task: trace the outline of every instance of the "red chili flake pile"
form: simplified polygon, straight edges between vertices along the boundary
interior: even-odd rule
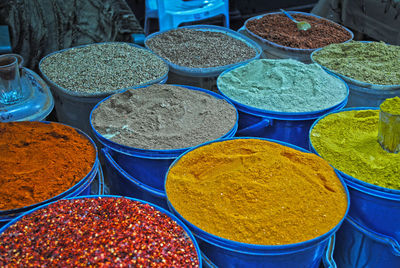
[[[280,45],[293,48],[306,49],[313,49],[322,47],[334,43],[341,43],[347,41],[351,38],[351,34],[341,26],[328,20],[300,14],[290,14],[298,21],[305,21],[311,24],[311,29],[306,31],[298,30],[296,24],[283,14],[268,14],[258,19],[251,20],[247,22],[246,27],[248,30],[265,39]]]
[[[0,266],[41,267],[81,267],[85,266],[122,267],[131,266],[140,267],[198,267],[199,263],[196,251],[193,243],[183,228],[168,216],[150,205],[124,198],[100,197],[101,198],[61,200],[22,218],[0,235]]]

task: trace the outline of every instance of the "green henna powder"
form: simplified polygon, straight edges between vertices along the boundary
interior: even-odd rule
[[[400,46],[388,45],[382,42],[371,42],[367,43],[363,42],[352,41],[347,43],[335,44],[329,45],[314,53],[312,57],[314,61],[335,72],[353,79],[372,84],[379,85],[400,85]]]
[[[319,121],[311,131],[311,142],[317,152],[335,168],[357,179],[379,186],[392,189],[400,190],[400,154],[390,153],[384,150],[377,140],[378,132],[379,110],[355,110],[351,111],[344,111],[328,115]]]
[[[380,109],[384,112],[394,115],[400,115],[400,97],[396,97],[389,99],[387,99],[380,105]]]

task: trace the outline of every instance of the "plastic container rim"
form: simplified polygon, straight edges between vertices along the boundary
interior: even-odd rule
[[[165,198],[166,200],[165,191],[159,190],[148,185],[142,182],[141,182],[134,177],[128,173],[117,163],[113,157],[110,152],[110,148],[105,147],[101,149],[106,159],[109,160],[110,164],[118,170],[121,174],[123,176],[128,180],[133,183],[137,186],[146,191],[146,193],[149,193],[159,198]]]
[[[78,196],[83,192],[89,187],[91,186],[95,178],[95,176],[91,176],[90,178],[70,193],[67,195],[59,199],[53,200],[56,201],[70,197]],[[0,214],[0,225],[2,222],[6,222],[7,223],[18,217],[24,213],[31,210],[31,209],[29,209],[21,212],[10,215],[2,216]],[[42,204],[45,205],[49,203],[47,203]],[[96,165],[99,167],[100,164]],[[35,208],[31,208],[34,209],[37,207],[33,207]]]
[[[267,13],[260,15],[247,19],[244,23],[244,28],[247,33],[263,42],[267,43],[272,46],[275,47],[289,51],[296,52],[310,52],[315,50],[319,48],[307,49],[302,49],[283,46],[263,38],[255,34],[249,30],[248,30],[247,26],[246,26],[249,21],[262,18],[263,17],[269,15],[282,14],[282,12],[270,12],[272,13]],[[350,39],[341,43],[346,43],[351,41],[354,37],[354,33],[350,30],[344,26],[328,19],[314,14],[310,13],[295,11],[287,11],[288,13],[293,14],[300,14],[313,17],[327,21],[331,23],[339,26],[345,30],[351,35]]]
[[[302,152],[312,154],[311,152],[303,148],[284,142],[272,139],[253,137],[235,137],[229,138],[207,142],[194,147],[188,150],[178,157],[170,166],[165,176],[164,183],[164,187],[167,198],[168,205],[174,213],[176,213],[189,228],[194,230],[193,233],[201,239],[205,240],[209,243],[219,247],[223,246],[231,250],[229,246],[240,247],[244,250],[269,250],[273,251],[282,250],[297,250],[300,245],[303,248],[311,246],[327,239],[338,229],[346,217],[350,207],[350,195],[344,180],[339,176],[335,169],[335,173],[341,184],[345,192],[347,203],[346,211],[341,220],[327,232],[319,236],[312,239],[301,242],[282,245],[262,245],[239,242],[220,237],[205,231],[196,226],[184,218],[173,206],[168,197],[166,186],[168,175],[172,167],[184,156],[190,152],[200,147],[206,146],[212,143],[222,142],[230,140],[240,140],[251,139],[262,140],[279,144]],[[209,240],[208,237],[213,238],[213,242]],[[255,252],[254,255],[258,255]],[[204,235],[208,236],[204,237]]]
[[[158,206],[150,202],[130,197],[114,195],[85,195],[87,196],[82,196],[67,198],[59,199],[62,200],[85,199],[104,198],[123,198],[138,202],[143,204],[147,204],[155,208],[163,213],[169,217],[173,220],[184,230],[186,234],[193,244],[195,248],[199,263],[199,267],[202,268],[202,258],[200,249],[196,240],[194,236],[186,225],[177,217],[170,212],[165,209]],[[40,206],[26,212],[19,216],[0,228],[0,234],[4,233],[7,228],[14,224],[18,221],[23,217],[34,212],[50,205],[59,201],[57,200],[50,203],[44,204]]]
[[[93,125],[92,120],[93,113],[102,103],[106,101],[114,95],[123,93],[128,90],[135,90],[145,88],[152,85],[147,85],[136,88],[130,89],[126,89],[120,92],[115,93],[107,97],[101,101],[97,103],[91,111],[89,117],[90,125],[96,137],[101,137],[97,139],[103,144],[103,145],[123,154],[134,155],[138,154],[142,157],[154,158],[171,159],[176,158],[176,156],[169,156],[164,154],[180,154],[193,147],[182,148],[178,149],[156,150],[131,147],[114,142],[100,134]],[[217,139],[220,139],[233,132],[235,133],[238,127],[238,121],[239,117],[237,108],[230,100],[225,97],[211,91],[197,87],[183,85],[169,84],[167,85],[182,87],[190,90],[194,90],[202,92],[212,96],[215,98],[220,99],[225,101],[229,104],[235,109],[236,119],[235,123],[232,128],[220,137]],[[106,144],[102,140],[107,140]],[[136,152],[132,152],[133,149]]]
[[[102,42],[98,43],[95,43],[77,46],[56,51],[49,54],[44,57],[39,61],[38,68],[41,74],[48,84],[57,91],[61,92],[66,95],[73,96],[71,97],[91,98],[95,97],[102,98],[114,93],[117,93],[124,90],[152,84],[158,82],[156,81],[161,81],[165,80],[168,76],[169,70],[169,66],[166,60],[165,60],[150,50],[146,48],[140,46],[133,43],[125,42]],[[103,44],[127,44],[133,47],[144,50],[151,53],[159,59],[166,65],[167,69],[166,73],[160,77],[140,84],[125,88],[102,92],[90,93],[73,91],[65,88],[52,81],[43,71],[41,67],[43,61],[49,57],[53,55],[58,54],[70,50],[85,47],[99,45]]]
[[[343,79],[343,80],[353,84],[360,87],[365,87],[366,90],[374,90],[383,91],[388,90],[386,91],[395,90],[399,90],[400,88],[400,84],[396,85],[373,84],[354,79],[350,77],[341,74],[335,71],[330,69],[319,63],[314,59],[314,54],[317,53],[325,48],[326,47],[321,47],[323,48],[319,48],[312,52],[310,56],[313,63],[317,64],[327,71],[338,76]],[[374,41],[355,41],[357,42],[366,43],[370,43]],[[374,87],[380,87],[376,89]]]
[[[249,38],[234,31],[228,28],[219,26],[211,25],[190,25],[188,26],[183,26],[173,29],[166,30],[153,33],[147,36],[144,41],[145,47],[153,52],[148,46],[147,43],[150,39],[154,37],[169,31],[179,29],[185,28],[194,29],[200,31],[210,31],[219,32],[227,35],[231,37],[239,40],[247,45],[255,51],[256,55],[249,59],[227,65],[213,67],[199,68],[195,68],[187,67],[175,64],[167,60],[166,61],[170,67],[170,71],[175,71],[182,72],[188,74],[198,73],[202,76],[213,75],[211,74],[220,73],[226,69],[239,64],[249,62],[260,57],[262,53],[262,49],[259,44]]]
[[[350,93],[349,87],[345,81],[339,76],[334,73],[327,72],[325,69],[323,69],[327,74],[339,80],[345,85],[346,90],[346,94],[345,98],[338,103],[325,109],[307,112],[281,112],[262,109],[247,105],[248,104],[243,104],[235,100],[228,96],[223,92],[221,90],[219,83],[221,77],[233,70],[243,67],[250,63],[243,63],[245,64],[238,65],[230,68],[226,70],[219,75],[217,79],[217,87],[220,94],[233,103],[245,108],[247,110],[252,110],[258,114],[264,114],[267,118],[269,115],[278,117],[283,116],[311,116],[314,114],[318,114],[323,113],[335,108],[343,105],[343,108],[346,104]],[[319,118],[321,116],[316,115],[315,118]],[[257,59],[253,61],[261,60],[265,60],[263,59]],[[279,60],[281,59],[272,59],[275,60]],[[283,61],[287,59],[282,59]],[[301,118],[298,120],[302,120]]]
[[[45,81],[37,74],[33,71],[27,68],[23,67],[21,67],[21,71],[24,71],[28,73],[34,77],[38,82],[44,86],[45,86],[45,90],[47,91],[48,95],[48,104],[47,109],[43,110],[41,113],[35,114],[37,115],[33,118],[32,119],[33,115],[32,115],[28,118],[25,119],[29,120],[29,121],[34,119],[34,121],[38,120],[35,118],[39,118],[38,122],[39,121],[44,121],[44,120],[51,112],[54,108],[54,99],[51,91],[49,87]],[[32,91],[31,94],[32,95],[33,95]]]
[[[400,245],[398,241],[394,238],[390,236],[382,234],[358,222],[357,220],[350,216],[347,216],[345,220],[350,225],[359,232],[371,239],[387,247],[387,246],[391,246],[392,247],[391,251],[396,255],[394,256],[400,256]]]
[[[90,179],[90,177],[96,173],[96,170],[99,164],[98,161],[98,150],[94,142],[87,134],[80,130],[74,127],[59,122],[45,121],[37,121],[45,124],[57,124],[69,127],[74,129],[77,133],[81,135],[89,141],[95,150],[95,158],[93,162],[92,167],[88,173],[72,187],[57,195],[46,200],[44,200],[38,203],[23,207],[7,210],[0,210],[0,216],[6,216],[10,214],[16,214],[30,210],[40,206],[44,204],[44,205],[49,203],[61,196],[61,198],[67,194],[76,190],[85,183],[86,180]]]
[[[339,172],[339,174],[343,174],[343,179],[350,182],[350,187],[352,188],[360,186],[369,190],[372,190],[384,193],[385,194],[390,194],[395,195],[391,197],[387,196],[384,197],[375,193],[368,193],[382,198],[400,200],[400,190],[397,190],[383,187],[372,184],[353,177],[337,169],[331,164],[329,164]],[[310,128],[309,133],[309,140],[310,148],[315,154],[324,159],[318,152],[312,144],[311,135],[314,128],[318,123],[318,122],[322,120],[329,115],[338,113],[342,112],[351,111],[372,110],[379,111],[379,107],[352,107],[350,108],[346,108],[339,111],[333,111],[322,116],[313,123]]]

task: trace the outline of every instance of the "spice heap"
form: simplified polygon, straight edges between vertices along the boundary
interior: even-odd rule
[[[206,93],[177,86],[156,84],[143,88],[128,91],[114,95],[102,103],[92,113],[92,123],[95,129],[103,136],[119,144],[136,148],[156,150],[180,149],[194,146],[210,140],[217,139],[226,134],[233,128],[236,122],[236,109],[225,100],[216,98]]]
[[[41,71],[54,83],[68,90],[84,94],[103,93],[111,92],[120,89],[141,85],[162,77],[168,72],[168,66],[164,61],[149,51],[144,49],[135,47],[125,43],[106,43],[102,44],[93,44],[88,46],[70,49],[62,52],[51,55],[41,62],[40,67]]]
[[[195,247],[184,229],[169,217],[152,206],[124,198],[116,198],[106,197],[100,198],[61,200],[26,216],[7,229],[0,236],[0,264],[3,268],[5,266],[70,267],[104,266],[111,267],[133,266],[138,267],[198,267],[199,263]]]
[[[380,106],[380,109],[385,112],[392,115],[400,115],[400,97],[396,96],[396,97],[390,99],[386,99]]]
[[[93,167],[96,157],[95,149],[92,143],[84,136],[71,127],[55,123],[29,122],[10,122],[0,124],[0,210],[7,210],[19,208],[39,203],[58,195],[69,189],[83,179]]]
[[[167,176],[166,191],[169,200],[175,209],[188,221],[203,230],[217,236],[239,242],[266,245],[282,245],[300,242],[315,238],[327,232],[336,226],[344,216],[347,208],[347,199],[345,191],[340,181],[328,163],[314,154],[301,152],[272,142],[254,139],[236,139],[219,142],[215,142],[198,148],[183,155],[171,168]]]
[[[248,30],[257,35],[269,41],[273,42],[282,46],[301,49],[313,49],[322,47],[334,43],[341,43],[351,39],[351,34],[340,25],[325,19],[320,19],[313,16],[309,16],[301,14],[290,14],[298,21],[306,21],[311,25],[311,29],[304,31],[298,30],[296,24],[283,14],[268,14],[258,19],[249,20],[245,25]]]
[[[174,64],[181,66],[192,68],[206,68],[222,66],[238,63],[252,58],[256,56],[256,50],[244,42],[227,34],[220,32],[212,31],[181,28],[165,32],[154,37],[146,41],[146,46],[159,55]]]
[[[334,44],[326,47],[314,53],[312,57],[316,62],[329,69],[337,73],[353,79],[372,84],[381,85],[400,85],[400,71],[399,66],[400,50],[400,46],[388,45],[382,42],[370,42],[368,43],[353,41],[345,44]]]
[[[344,111],[326,116],[317,123],[312,130],[310,136],[312,144],[317,152],[335,168],[355,178],[378,186],[400,190],[400,182],[399,178],[400,170],[400,154],[389,153],[382,148],[378,141],[378,132],[379,110],[354,110],[352,111]]]
[[[253,61],[245,65],[232,70],[226,73],[218,78],[218,86],[220,91],[228,97],[240,103],[245,104],[260,109],[281,112],[306,112],[317,111],[329,108],[342,102],[347,97],[347,89],[345,83],[329,74],[316,64],[305,64],[301,62],[290,59],[286,60],[277,60],[264,59]]]

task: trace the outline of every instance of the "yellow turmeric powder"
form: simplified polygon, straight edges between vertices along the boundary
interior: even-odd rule
[[[344,216],[347,208],[347,197],[343,186],[333,170],[326,161],[311,153],[304,153],[297,150],[268,141],[257,139],[236,139],[211,143],[184,154],[171,168],[167,176],[166,187],[167,196],[174,208],[187,220],[199,228],[214,235],[234,241],[253,244],[270,245],[279,245],[297,243],[315,238],[327,232],[336,226]]]

